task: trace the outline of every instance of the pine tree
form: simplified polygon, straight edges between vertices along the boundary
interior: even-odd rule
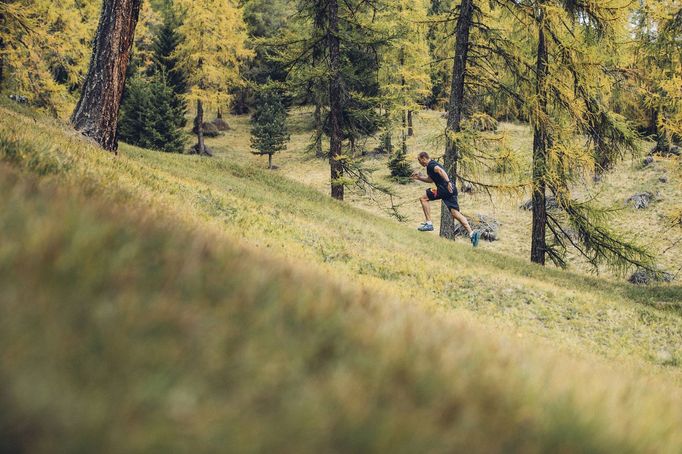
[[[349,181],[345,174],[350,173],[359,174],[351,166],[357,143],[361,138],[371,136],[377,132],[383,122],[377,110],[380,104],[378,78],[378,49],[388,38],[380,22],[376,21],[378,9],[385,6],[377,0],[351,0],[342,2],[337,0],[301,0],[298,4],[298,13],[290,23],[285,36],[270,43],[281,50],[278,60],[288,69],[288,82],[295,93],[307,100],[312,97],[315,104],[318,119],[316,140],[321,140],[321,133],[329,137],[329,157],[332,197],[343,200],[344,187]]]
[[[285,150],[290,139],[287,124],[287,111],[285,105],[283,91],[269,83],[259,89],[256,96],[255,111],[251,119],[251,147],[254,151],[253,154],[268,156],[268,167],[272,170],[272,158],[273,154]]]
[[[196,102],[197,116],[196,120],[198,141],[196,148],[197,154],[206,154],[203,131],[204,113],[204,105],[218,109],[229,104],[231,97],[228,90],[241,84],[240,71],[241,62],[253,54],[245,46],[247,37],[241,9],[230,0],[178,0],[176,4],[178,16],[183,17],[183,22],[178,31],[183,39],[182,43],[178,46],[174,55],[177,59],[179,69],[187,74],[189,91],[185,99]]]
[[[121,117],[119,123],[119,136],[121,140],[140,147],[169,152],[182,152],[185,142],[185,136],[182,128],[184,121],[183,112],[176,107],[177,97],[172,88],[167,85],[160,75],[149,78],[140,76],[129,80],[126,86],[126,94],[121,107]]]
[[[106,150],[117,151],[117,127],[120,104],[125,83],[125,77],[142,0],[105,0],[99,23],[87,77],[82,90],[80,99],[71,117],[71,122],[75,129],[99,143]]]
[[[400,183],[405,184],[412,180],[408,179],[414,171],[407,159],[407,146],[401,146],[389,161],[388,166],[391,172],[391,175]]]
[[[175,56],[176,50],[182,40],[177,30],[179,26],[178,21],[172,9],[168,8],[163,11],[163,21],[154,40],[153,47],[153,58],[152,73],[160,76],[168,87],[170,87],[173,93],[171,104],[175,112],[179,115],[178,124],[181,128],[186,125],[187,103],[184,97],[188,90],[187,75],[179,67],[177,59]]]

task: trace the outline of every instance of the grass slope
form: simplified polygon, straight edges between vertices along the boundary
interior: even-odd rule
[[[101,449],[107,451],[196,450],[421,450],[619,452],[650,450],[676,453],[682,445],[680,380],[681,288],[670,286],[647,289],[530,266],[519,260],[420,235],[403,226],[331,200],[317,192],[272,173],[220,159],[210,160],[126,148],[119,159],[103,153],[55,123],[3,108],[0,112],[0,192],[0,381],[1,448],[20,447],[32,451]]]
[[[670,214],[682,206],[682,183],[679,178],[682,160],[657,157],[652,165],[642,168],[642,158],[654,144],[641,141],[640,156],[627,156],[597,184],[592,183],[592,175],[584,175],[585,184],[574,186],[574,195],[584,198],[595,197],[606,206],[621,208],[613,213],[611,223],[616,229],[646,246],[657,255],[661,267],[682,277],[682,241],[678,241],[682,232],[671,227]],[[460,194],[460,204],[465,214],[475,219],[479,214],[491,217],[500,222],[499,240],[494,243],[482,243],[481,248],[514,256],[527,261],[530,255],[531,213],[518,208],[531,198],[528,187],[525,191],[503,194],[494,191],[490,197],[483,191]],[[325,160],[315,159],[305,151],[312,137],[313,111],[307,108],[296,108],[290,114],[291,143],[288,150],[275,156],[274,161],[279,167],[278,173],[312,187],[325,194],[329,194],[329,165]],[[422,183],[397,184],[389,178],[386,155],[370,156],[365,159],[365,166],[371,170],[374,179],[391,187],[395,194],[393,201],[412,229],[424,219],[417,199],[427,186]],[[250,155],[249,122],[246,116],[226,117],[232,128],[224,136],[207,140],[211,147],[220,157],[261,168],[267,167],[267,159]],[[440,111],[422,111],[415,115],[415,136],[408,139],[410,160],[417,169],[416,157],[419,152],[426,151],[437,157],[443,153],[442,137],[446,122]],[[502,123],[489,146],[513,150],[518,157],[518,172],[521,179],[530,180],[531,170],[532,131],[527,125]],[[351,187],[347,191],[347,201],[384,218],[390,215],[388,198],[375,193],[370,196]],[[633,194],[647,191],[655,194],[655,201],[645,210],[638,210],[624,202]],[[488,168],[481,166],[474,177],[485,182],[506,181],[504,177],[494,172],[495,163],[489,162]],[[585,273],[591,271],[583,259],[570,255],[570,266],[573,271]],[[433,203],[434,219],[438,228],[441,207]],[[378,144],[371,138],[365,145],[369,151]],[[604,268],[602,275],[621,279]]]

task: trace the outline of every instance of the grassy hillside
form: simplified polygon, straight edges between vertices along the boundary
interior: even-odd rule
[[[59,125],[33,115],[0,108],[0,237],[0,381],[0,425],[3,447],[21,446],[31,451],[68,450],[92,451],[213,450],[423,450],[613,452],[678,452],[681,445],[682,289],[678,286],[638,288],[612,281],[530,266],[523,260],[419,234],[411,227],[332,201],[317,191],[250,164],[249,159],[203,159],[124,147],[119,159],[99,151]]]
[[[657,157],[653,165],[643,168],[640,162],[654,144],[642,141],[639,155],[626,157],[596,185],[591,183],[591,175],[585,175],[586,185],[574,188],[575,194],[580,197],[595,195],[602,205],[619,208],[613,215],[612,224],[616,229],[646,246],[657,255],[660,266],[674,273],[682,272],[682,242],[674,243],[681,235],[672,235],[669,215],[676,209],[682,207],[682,185],[675,176],[679,171],[679,161]],[[460,204],[464,213],[471,217],[481,214],[498,220],[501,224],[498,241],[493,244],[483,242],[482,248],[529,260],[530,254],[531,212],[519,209],[520,205],[530,199],[530,191],[509,194],[493,193],[491,197],[481,190],[473,194],[460,194]],[[325,194],[329,194],[329,167],[327,161],[314,159],[305,151],[311,139],[312,111],[302,108],[291,111],[290,117],[292,140],[288,151],[274,157],[275,163],[279,166],[278,173],[312,187]],[[367,158],[367,167],[373,171],[373,178],[382,184],[390,185],[396,194],[394,201],[409,227],[413,228],[423,221],[423,215],[417,199],[427,186],[422,183],[399,185],[390,180],[386,156],[378,155]],[[232,129],[223,136],[207,141],[213,150],[223,158],[263,168],[267,167],[267,159],[250,155],[249,120],[247,116],[227,117]],[[416,158],[419,152],[426,151],[435,156],[441,156],[444,148],[441,137],[445,128],[445,120],[440,112],[422,111],[415,115],[415,136],[408,140],[412,164],[418,169]],[[514,179],[530,181],[531,168],[532,132],[527,125],[501,123],[499,131],[492,135],[498,138],[490,144],[514,150],[519,157],[519,176]],[[390,200],[375,192],[371,197],[350,187],[348,201],[379,216],[390,217]],[[656,201],[646,210],[637,210],[624,202],[633,194],[647,191],[655,194]],[[490,169],[481,168],[476,177],[485,182],[499,182],[501,176]],[[572,257],[571,270],[581,272],[592,271],[577,257]],[[432,203],[437,227],[439,223],[440,206]],[[365,147],[371,151],[377,144],[369,139]],[[607,276],[621,278],[605,269],[601,273]],[[665,184],[660,178],[667,178]]]

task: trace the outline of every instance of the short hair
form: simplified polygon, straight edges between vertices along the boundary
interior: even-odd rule
[[[430,159],[430,157],[428,153],[426,152],[422,152],[417,156],[421,159]]]

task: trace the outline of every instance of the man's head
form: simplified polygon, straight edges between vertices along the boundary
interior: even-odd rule
[[[418,156],[418,160],[421,166],[426,167],[430,161],[431,159],[428,153],[426,152],[421,152]]]

